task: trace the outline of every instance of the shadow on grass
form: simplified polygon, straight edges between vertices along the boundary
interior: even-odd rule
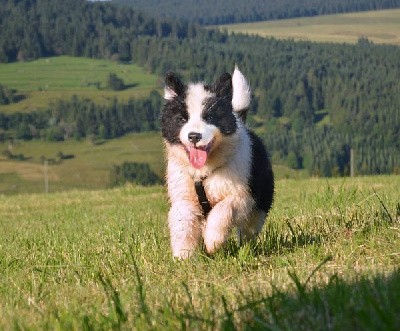
[[[168,308],[177,320],[188,329],[200,329],[241,330],[245,324],[247,330],[400,330],[400,315],[397,310],[400,305],[400,269],[393,270],[388,274],[362,275],[352,280],[347,280],[335,274],[330,277],[326,285],[321,286],[315,285],[311,286],[310,280],[315,279],[316,272],[323,267],[331,259],[327,256],[303,281],[294,270],[289,270],[288,274],[292,281],[287,290],[273,288],[272,293],[268,295],[262,294],[257,290],[251,290],[244,293],[236,294],[233,298],[227,294],[217,295],[211,301],[203,304],[219,308],[220,313],[209,315],[204,308],[195,308],[189,299],[184,306],[177,310],[172,302],[168,303]],[[183,284],[191,299],[190,288]]]
[[[22,101],[26,99],[27,98],[26,95],[22,94],[15,94],[13,100],[14,103],[17,103]]]
[[[336,275],[332,276],[326,286],[307,288],[306,284],[302,284],[295,275],[291,275],[295,285],[295,292],[284,292],[275,288],[271,295],[256,299],[254,294],[236,299],[241,302],[235,309],[227,310],[225,314],[219,317],[219,325],[238,325],[234,322],[246,319],[246,324],[249,329],[280,330],[400,330],[400,315],[397,310],[400,305],[400,268],[387,276],[383,275],[377,275],[373,277],[362,277],[352,282],[348,282]],[[200,318],[196,317],[196,321]]]
[[[290,293],[275,289],[272,295],[256,300],[246,297],[242,298],[243,303],[229,314],[236,317],[242,316],[251,316],[247,323],[251,329],[268,329],[325,330],[329,329],[338,330],[400,330],[400,315],[397,310],[400,305],[400,268],[388,275],[377,275],[373,277],[364,276],[352,282],[348,282],[336,275],[331,276],[328,284],[322,287],[316,287],[308,288],[307,282],[301,283],[296,275],[289,273],[295,285],[295,293]]]
[[[125,84],[124,86],[124,90],[125,90],[138,87],[140,84],[138,83],[134,83],[130,84]]]
[[[329,259],[325,259],[303,282],[294,271],[289,273],[292,283],[288,290],[274,288],[271,294],[262,294],[256,289],[233,295],[227,292],[214,291],[200,304],[195,304],[193,290],[187,283],[182,284],[187,295],[177,299],[176,295],[169,296],[155,304],[146,298],[146,291],[152,291],[144,285],[140,271],[135,264],[133,272],[136,277],[136,292],[129,296],[129,300],[122,300],[118,288],[112,281],[111,275],[98,274],[97,283],[104,289],[105,303],[101,312],[87,310],[74,316],[71,312],[60,313],[55,310],[57,322],[61,329],[69,329],[72,324],[83,330],[100,329],[124,330],[129,329],[152,330],[164,329],[171,330],[303,330],[400,330],[400,315],[397,310],[400,305],[400,268],[388,274],[379,274],[359,277],[351,281],[344,279],[336,274],[331,276],[325,286],[311,286],[309,280],[314,277],[316,271]]]

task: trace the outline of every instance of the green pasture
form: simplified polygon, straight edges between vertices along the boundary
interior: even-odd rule
[[[93,141],[87,140],[69,140],[62,142],[48,142],[40,140],[15,142],[11,145],[7,142],[0,143],[0,194],[31,193],[44,192],[44,169],[43,158],[57,160],[57,156],[60,152],[65,155],[74,156],[57,163],[48,165],[49,190],[52,192],[75,189],[100,189],[109,187],[109,176],[112,166],[128,161],[131,162],[148,163],[154,172],[163,178],[164,174],[164,160],[162,139],[160,133],[142,133],[127,135],[119,139]],[[303,171],[297,171],[277,164],[274,168],[277,178],[303,178],[308,175]],[[25,161],[11,160],[5,158],[2,152],[6,150],[10,150],[15,155],[23,154]]]
[[[44,165],[41,157],[57,160],[57,153],[73,156],[64,160],[60,163],[49,164],[48,169],[49,188],[50,192],[72,189],[96,189],[108,187],[110,170],[113,165],[120,164],[126,161],[144,163],[149,163],[152,169],[161,177],[163,176],[164,162],[161,136],[156,133],[145,133],[141,134],[131,134],[118,139],[93,141],[87,140],[78,141],[72,140],[61,142],[47,142],[39,140],[33,141],[18,141],[11,146],[7,143],[0,143],[0,151],[11,148],[13,154],[23,154],[26,159],[25,161],[8,160],[0,154],[0,193],[44,192]]]
[[[282,179],[277,181],[275,203],[258,241],[239,247],[233,236],[225,248],[213,256],[208,256],[200,248],[192,259],[185,261],[174,261],[171,256],[167,223],[168,200],[164,188],[131,186],[107,190],[66,192],[47,194],[0,195],[0,330],[288,330],[398,330],[400,326],[400,248],[400,223],[399,176],[377,176],[351,179]]]
[[[159,88],[158,76],[150,74],[143,68],[133,64],[124,64],[106,60],[64,56],[43,58],[31,61],[0,64],[0,83],[16,90],[21,97],[21,101],[5,106],[0,106],[0,111],[10,112],[15,111],[33,111],[47,107],[50,101],[58,99],[70,99],[72,95],[89,98],[98,103],[104,103],[115,97],[124,100],[134,97],[146,97],[151,90]],[[115,73],[118,77],[123,79],[127,88],[122,91],[106,90],[106,84],[107,78],[110,73]]]
[[[265,37],[272,37],[280,39],[286,39],[303,40],[319,42],[350,43],[356,43],[360,37],[365,37],[369,40],[377,44],[389,44],[400,45],[400,9],[392,9],[390,10],[374,11],[332,15],[320,16],[308,18],[300,18],[250,23],[245,23],[219,26],[220,29],[233,33],[243,33],[251,35],[259,35]]]

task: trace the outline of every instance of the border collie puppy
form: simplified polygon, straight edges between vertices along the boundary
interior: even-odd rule
[[[186,85],[173,73],[168,73],[165,79],[166,85],[164,93],[165,104],[161,116],[162,135],[165,143],[167,163],[166,179],[171,206],[168,217],[173,257],[182,259],[189,257],[203,239],[207,253],[213,253],[225,243],[233,227],[237,228],[240,242],[253,239],[259,234],[272,203],[274,191],[274,180],[271,164],[262,141],[245,126],[246,113],[250,103],[251,93],[247,80],[236,66],[233,76],[228,73],[223,74],[214,85],[206,85],[202,83],[191,83]]]

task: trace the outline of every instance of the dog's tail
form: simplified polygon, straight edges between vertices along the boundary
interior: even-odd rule
[[[232,78],[233,94],[232,101],[232,105],[233,109],[238,115],[241,120],[245,122],[251,99],[251,91],[250,86],[243,74],[239,70],[237,65],[235,65],[235,69]]]

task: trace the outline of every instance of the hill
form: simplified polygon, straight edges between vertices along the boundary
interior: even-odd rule
[[[110,140],[100,140],[93,142],[89,140],[78,141],[72,140],[61,142],[45,142],[40,140],[30,141],[21,141],[13,144],[11,148],[12,153],[16,155],[23,155],[25,160],[10,160],[0,155],[0,194],[44,192],[44,172],[43,159],[51,160],[48,169],[49,191],[54,192],[75,189],[97,189],[110,187],[110,172],[113,166],[128,162],[148,163],[161,179],[164,174],[164,167],[161,138],[159,134],[147,133],[142,134],[128,135],[122,138]],[[0,143],[0,152],[8,149],[9,143]],[[63,160],[59,160],[59,152],[69,157]]]
[[[398,313],[400,284],[399,235],[399,175],[348,179],[277,180],[275,204],[257,244],[239,247],[233,237],[224,251],[210,257],[199,251],[190,261],[178,262],[171,258],[166,220],[168,207],[165,191],[160,187],[129,186],[105,191],[76,191],[65,193],[0,196],[0,317],[0,329],[31,329],[52,330],[56,329],[175,330],[179,329],[214,330],[241,329],[245,326],[254,329],[292,329],[303,330],[342,329],[397,330],[400,325],[400,317]]]
[[[151,170],[155,172],[160,179],[164,179],[164,155],[161,134],[154,133],[143,133],[129,134],[122,137],[109,140],[102,139],[94,140],[87,139],[83,140],[70,140],[55,142],[51,142],[39,140],[0,143],[0,153],[9,150],[15,155],[22,155],[23,159],[9,159],[0,154],[0,194],[33,193],[45,192],[44,159],[50,160],[47,170],[49,192],[68,191],[78,189],[91,190],[109,188],[111,171],[115,165],[120,165],[126,162],[146,163],[150,165]],[[275,178],[299,178],[308,176],[304,171],[293,170],[281,165],[274,165]],[[66,157],[60,160],[60,153]]]
[[[236,35],[205,29],[187,22],[156,19],[143,15],[136,11],[106,3],[93,3],[80,0],[73,2],[41,0],[19,2],[9,1],[2,7],[0,45],[0,61],[19,61],[44,55],[65,54],[131,61],[160,76],[169,71],[177,71],[184,79],[214,81],[222,72],[231,72],[236,61],[251,83],[254,93],[254,102],[251,106],[249,123],[262,137],[271,152],[274,163],[285,164],[293,168],[307,169],[308,174],[320,176],[343,176],[349,173],[351,149],[356,153],[356,174],[398,173],[400,168],[400,121],[399,68],[400,50],[399,46],[377,45],[362,37],[356,45],[343,45],[288,41]],[[82,138],[92,136],[110,139],[131,132],[158,129],[157,116],[162,101],[159,93],[151,93],[148,99],[122,103],[117,100],[103,105],[91,101],[73,98],[67,102],[56,103],[41,114],[0,113],[0,139],[63,139],[73,137]],[[10,88],[0,88],[0,94],[6,94],[5,100],[9,100]]]
[[[243,33],[251,35],[259,35],[265,37],[272,37],[280,39],[290,39],[306,41],[345,43],[356,43],[362,38],[366,38],[371,42],[379,44],[387,44],[400,45],[400,9],[386,10],[321,16],[309,18],[301,18],[273,21],[268,21],[253,23],[226,25],[219,26],[230,33]]]
[[[392,1],[380,0],[354,0],[350,1],[340,0],[331,1],[321,0],[246,0],[248,1],[234,0],[229,1],[223,0],[216,0],[212,2],[205,0],[187,0],[183,2],[172,0],[165,0],[161,1],[155,0],[112,0],[113,3],[121,4],[131,6],[137,10],[141,10],[150,15],[166,18],[183,19],[207,25],[226,24],[269,20],[284,19],[296,17],[310,17],[323,15],[384,9],[400,7],[400,1],[396,0]]]
[[[69,100],[74,95],[83,98],[88,98],[97,103],[106,104],[115,98],[125,102],[130,98],[146,98],[152,90],[160,88],[157,76],[146,72],[143,68],[133,64],[127,64],[115,62],[108,60],[95,59],[66,56],[58,56],[60,57],[43,58],[31,61],[0,64],[1,83],[9,88],[16,90],[18,102],[14,102],[7,105],[0,105],[0,111],[5,113],[16,112],[26,112],[46,109],[51,102],[59,100]],[[125,87],[120,91],[114,91],[107,87],[107,79],[112,72],[124,81]]]

